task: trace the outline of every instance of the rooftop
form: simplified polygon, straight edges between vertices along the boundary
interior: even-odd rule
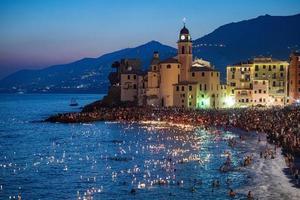
[[[192,72],[203,71],[218,71],[210,67],[205,66],[203,67],[191,67],[190,71]]]
[[[170,58],[168,58],[160,62],[160,64],[173,63],[179,63],[177,59],[172,57]]]

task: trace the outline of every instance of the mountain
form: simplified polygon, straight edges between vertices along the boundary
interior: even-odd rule
[[[111,64],[115,61],[117,61],[123,58],[141,58],[143,69],[147,69],[153,56],[154,51],[160,51],[160,57],[163,59],[176,55],[176,49],[162,44],[156,41],[152,41],[134,48],[129,48],[106,54],[98,58],[85,58],[72,63],[52,66],[39,70],[22,70],[8,76],[0,81],[0,92],[26,92],[30,93],[35,92],[49,92],[72,93],[89,92],[102,93],[107,91],[108,84],[109,82],[107,76],[112,71]]]
[[[211,62],[221,72],[223,80],[226,75],[226,66],[244,60],[251,59],[252,57],[261,55],[272,56],[279,59],[287,60],[291,51],[300,48],[300,14],[290,16],[274,16],[266,15],[251,19],[224,25],[218,28],[211,33],[195,40],[193,51],[195,57],[202,58]],[[52,66],[41,70],[22,70],[12,74],[0,81],[0,92],[16,92],[20,91],[31,92],[99,92],[106,92],[108,84],[107,76],[112,71],[111,64],[115,61],[125,58],[140,58],[143,62],[143,68],[146,69],[152,59],[153,51],[159,51],[161,59],[176,55],[176,49],[162,44],[156,41],[152,41],[143,45],[133,48],[129,48],[106,54],[98,58],[85,58],[72,63]]]
[[[274,16],[266,15],[257,17],[257,18],[224,25],[218,28],[211,33],[200,38],[194,41],[194,54],[199,57],[204,58],[210,61],[224,74],[226,70],[224,66],[235,63],[239,61],[250,59],[255,56],[263,55],[267,56],[271,56],[275,58],[287,60],[292,50],[300,49],[300,14],[291,16]]]

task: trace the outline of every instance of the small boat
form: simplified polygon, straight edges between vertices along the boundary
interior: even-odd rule
[[[72,106],[78,106],[78,104],[76,100],[76,99],[73,98],[73,100],[72,98],[69,105]]]

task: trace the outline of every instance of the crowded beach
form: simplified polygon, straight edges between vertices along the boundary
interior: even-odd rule
[[[136,122],[151,121],[157,121],[170,123],[196,126],[204,128],[216,127],[220,127],[226,130],[237,128],[247,132],[256,132],[259,139],[261,134],[265,134],[269,142],[275,145],[275,149],[282,147],[286,160],[286,163],[293,177],[298,181],[298,170],[294,163],[294,158],[300,156],[300,110],[296,107],[274,108],[257,108],[237,109],[215,110],[190,110],[179,108],[166,108],[144,107],[90,107],[83,108],[82,112],[60,114],[50,117],[45,121],[50,122],[73,123],[100,121],[102,121]],[[269,152],[261,152],[261,157],[274,156]],[[251,158],[247,158],[244,163],[247,164],[251,162]],[[234,143],[230,143],[230,145],[234,145]]]

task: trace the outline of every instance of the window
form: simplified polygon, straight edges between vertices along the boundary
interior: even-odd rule
[[[258,77],[258,75],[259,74],[255,73],[255,77]]]
[[[259,70],[259,66],[257,65],[255,65],[255,71],[258,71]]]
[[[170,69],[171,67],[171,65],[167,65],[167,68]]]
[[[259,89],[259,93],[262,93],[262,91],[263,90]]]
[[[202,84],[200,84],[199,87],[200,87],[200,91],[202,91]]]
[[[134,75],[134,80],[136,80],[136,75]]]
[[[266,90],[262,91],[266,94]]]
[[[284,76],[283,73],[280,73],[280,77],[283,77]]]
[[[136,84],[134,84],[133,87],[135,90],[137,88]]]
[[[232,74],[232,77],[230,78],[235,79],[235,74]]]
[[[211,72],[211,76],[213,76],[213,72]]]
[[[176,91],[179,91],[179,86],[176,86]]]
[[[284,66],[282,65],[280,65],[280,71],[284,71]]]
[[[273,74],[273,79],[276,79],[276,73]]]
[[[204,94],[202,94],[201,97],[204,98]]]
[[[127,75],[127,79],[130,80],[130,75]]]
[[[202,74],[203,78],[205,75],[205,73],[203,71]]]
[[[265,81],[263,81],[263,85],[265,85]]]
[[[184,103],[184,99],[182,99],[182,103]]]
[[[235,82],[231,82],[230,85],[230,86],[235,87],[236,85],[236,83]]]
[[[180,68],[180,65],[178,65],[178,68]]]
[[[181,49],[182,52],[180,53],[184,54],[185,50],[183,45],[182,47],[182,51]]]
[[[263,69],[266,69],[266,65],[263,65]]]
[[[271,65],[269,65],[269,71],[271,71]]]
[[[192,73],[192,77],[195,77],[195,73],[193,71]]]
[[[153,66],[153,70],[156,71],[156,66]]]
[[[217,73],[217,77],[219,77],[219,73]]]
[[[204,85],[204,89],[206,92],[207,88],[206,84],[204,84]]]
[[[181,91],[184,91],[184,86],[182,86],[181,89]]]
[[[255,90],[254,92],[256,95],[257,91],[257,90]]]
[[[192,86],[189,86],[189,91],[192,91]]]
[[[193,103],[189,102],[189,106],[193,105],[191,104]]]
[[[272,86],[275,87],[276,86],[276,82],[274,80]]]
[[[276,69],[276,65],[273,65],[273,69]]]

